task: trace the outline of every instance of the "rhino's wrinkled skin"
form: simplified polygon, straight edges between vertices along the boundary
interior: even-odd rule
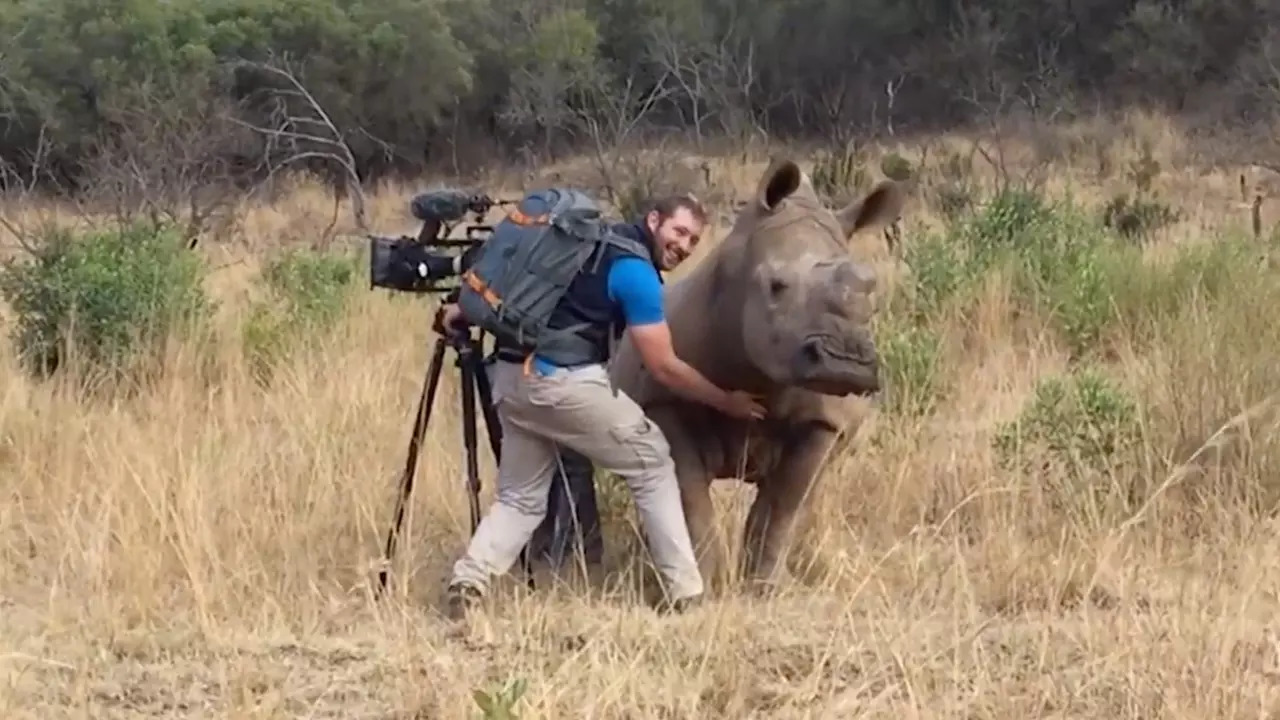
[[[757,485],[758,493],[746,522],[742,572],[747,579],[770,587],[785,577],[785,551],[827,451],[857,417],[857,396],[875,393],[880,387],[878,358],[870,326],[876,280],[872,268],[852,258],[849,242],[857,232],[890,223],[900,214],[905,196],[899,185],[885,181],[861,199],[834,213],[822,206],[807,177],[791,160],[776,160],[761,177],[754,199],[743,208],[726,238],[685,277],[667,284],[666,309],[677,355],[721,387],[758,393],[764,397],[769,417],[751,424],[730,418],[702,405],[681,398],[651,378],[628,336],[620,343],[611,371],[616,386],[636,400],[665,432],[675,460],[685,513],[706,581],[717,586],[722,579],[709,484],[716,478],[739,478]]]

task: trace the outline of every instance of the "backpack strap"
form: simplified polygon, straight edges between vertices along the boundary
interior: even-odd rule
[[[652,249],[643,243],[610,230],[604,233],[603,242],[615,247],[628,254],[642,258],[647,262],[652,262]],[[615,323],[610,323],[610,327],[607,333],[608,357],[610,361],[615,357],[618,345],[618,329]],[[609,384],[614,397],[618,397],[619,389],[611,380]]]
[[[508,213],[508,217],[513,223],[525,227],[544,225],[554,227],[565,233],[582,238],[586,242],[600,246],[601,232],[599,225],[591,214],[569,210],[557,212],[555,209],[538,215],[529,215],[516,208]],[[579,331],[590,328],[590,323],[576,323],[567,327],[548,331],[541,338],[542,351],[581,351],[588,355],[596,349],[578,335]],[[540,351],[536,350],[526,356],[523,366],[523,375],[528,376],[532,371],[533,358]],[[598,268],[602,253],[597,253],[596,266]]]
[[[605,256],[604,247],[609,246],[617,248],[628,254],[649,261],[650,254],[647,247],[642,243],[618,234],[605,227],[591,223],[585,223],[592,227],[591,240],[597,246],[592,270],[597,272]],[[554,345],[556,351],[562,351],[590,353],[595,351],[596,347],[580,336],[577,332],[590,328],[590,323],[576,323],[567,327],[548,332],[543,341],[544,348]],[[616,353],[617,345],[616,332],[618,328],[616,322],[610,322],[606,334],[607,354],[606,363]],[[615,396],[618,390],[614,387]]]

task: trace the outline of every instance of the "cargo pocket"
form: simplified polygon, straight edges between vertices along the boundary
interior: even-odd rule
[[[619,457],[625,464],[640,470],[651,470],[671,461],[669,446],[657,425],[647,417],[642,416],[638,421],[630,421],[610,427],[609,434],[619,449]]]

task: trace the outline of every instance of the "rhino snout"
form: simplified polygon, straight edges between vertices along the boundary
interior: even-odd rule
[[[793,368],[796,378],[801,385],[826,394],[841,395],[855,394],[860,395],[874,394],[880,390],[878,354],[870,337],[855,337],[846,342],[840,342],[828,335],[810,335],[801,343],[793,359]]]

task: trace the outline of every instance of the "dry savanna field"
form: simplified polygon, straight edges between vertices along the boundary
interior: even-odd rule
[[[201,245],[213,320],[166,343],[160,370],[128,391],[79,393],[74,372],[43,381],[23,371],[7,338],[0,373],[0,717],[541,718],[1259,718],[1280,714],[1280,526],[1271,518],[1280,485],[1276,440],[1280,273],[1271,260],[1274,217],[1264,196],[1261,237],[1254,237],[1249,208],[1254,192],[1274,193],[1257,168],[1217,163],[1162,118],[1134,114],[1121,120],[1010,135],[976,153],[961,135],[876,147],[911,161],[917,174],[895,250],[878,231],[859,239],[854,249],[876,265],[884,283],[878,329],[889,392],[825,470],[789,587],[769,600],[735,590],[684,616],[657,616],[639,601],[635,531],[627,496],[606,481],[608,568],[594,583],[544,581],[532,594],[511,576],[477,618],[455,629],[437,613],[444,578],[469,530],[455,370],[445,373],[388,599],[374,599],[375,576],[430,345],[434,299],[368,290],[363,256],[346,286],[270,281],[271,251],[320,232],[331,220],[332,199],[305,184],[271,202],[244,207],[230,242]],[[722,210],[707,246],[725,232],[734,201],[747,199],[766,157],[710,158],[708,198]],[[382,188],[369,198],[375,228],[410,231],[406,200],[418,187]],[[726,537],[737,538],[752,490],[718,482]],[[1129,235],[1105,228],[1103,207],[1124,190],[1144,203],[1114,213]],[[36,205],[6,210],[20,221],[63,211]],[[482,453],[486,506],[493,463]],[[307,307],[312,325],[287,324]],[[5,309],[6,336],[19,313]]]

